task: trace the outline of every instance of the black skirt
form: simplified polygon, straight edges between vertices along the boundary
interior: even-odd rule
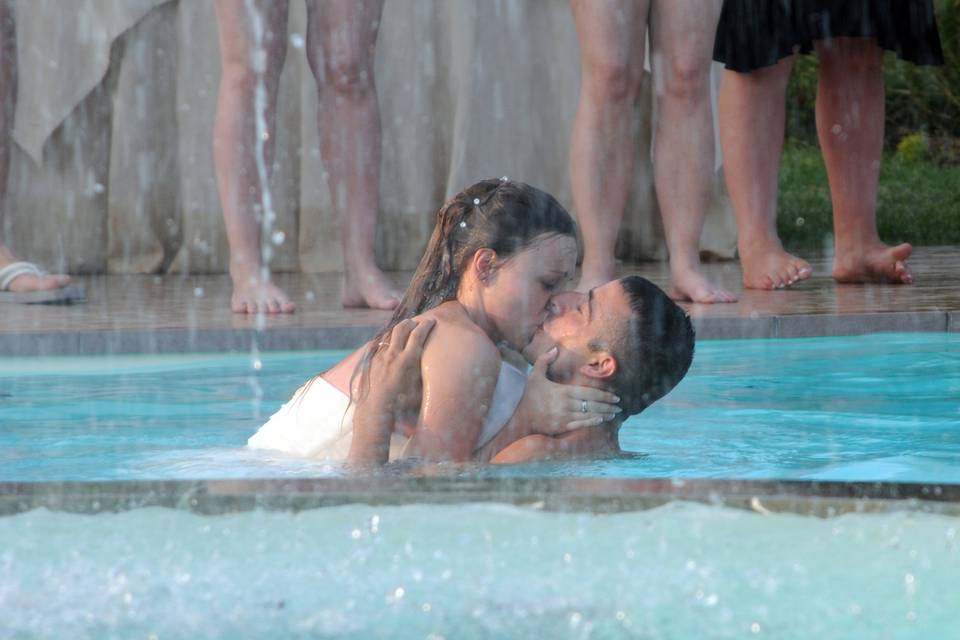
[[[880,47],[894,52],[902,59],[921,65],[943,64],[944,59],[936,23],[932,0],[724,0],[715,41],[714,58],[733,71],[746,72],[772,65],[796,51],[807,53],[813,51],[814,41],[840,37],[874,37]]]

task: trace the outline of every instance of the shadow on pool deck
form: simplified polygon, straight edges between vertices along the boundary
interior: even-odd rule
[[[275,281],[289,293],[299,308],[295,314],[260,318],[233,314],[229,308],[231,285],[226,275],[186,276],[115,275],[78,277],[75,282],[87,288],[87,303],[67,306],[0,304],[0,356],[75,354],[248,351],[254,343],[262,350],[354,348],[390,317],[388,312],[342,309],[339,304],[339,274],[276,274]],[[740,295],[740,303],[724,305],[687,305],[701,339],[825,336],[898,331],[960,331],[960,247],[928,247],[916,249],[910,264],[917,282],[912,286],[836,285],[829,276],[829,259],[813,260],[814,277],[785,291],[743,291],[737,262],[706,264],[709,276]],[[666,288],[669,276],[665,262],[622,265],[621,274],[639,274]],[[394,279],[405,286],[410,273],[396,273]]]

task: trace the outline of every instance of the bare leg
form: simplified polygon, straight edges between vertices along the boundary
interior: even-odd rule
[[[776,65],[746,73],[724,71],[719,100],[719,123],[725,175],[738,227],[738,249],[745,287],[761,289],[781,288],[811,276],[811,268],[807,262],[784,251],[776,230],[777,182],[785,128],[785,93],[793,63],[791,57],[780,60]]]
[[[905,263],[912,250],[909,243],[891,247],[881,242],[876,228],[876,205],[884,126],[884,85],[882,71],[882,51],[872,38],[839,38],[815,44],[821,65],[816,108],[818,134],[829,180],[833,210],[836,251],[832,276],[839,282],[886,282],[910,284],[912,276]]]
[[[710,69],[712,49],[719,15],[719,3],[699,0],[658,0],[653,3],[651,35],[655,73],[663,80],[657,94],[658,108],[654,155],[655,184],[669,252],[672,286],[671,295],[674,299],[705,303],[736,302],[736,296],[708,281],[701,271],[699,248],[704,219],[712,193],[715,155],[710,90]]]
[[[581,92],[571,137],[570,168],[573,202],[581,226],[584,248],[581,279],[578,288],[584,290],[611,280],[615,274],[615,245],[631,185],[634,168],[634,145],[633,112],[642,80],[645,39],[649,5],[648,0],[570,0],[579,39],[581,54]]]
[[[2,208],[4,204],[7,184],[11,142],[17,94],[17,61],[15,17],[13,0],[0,0],[0,214],[4,212]],[[38,277],[30,274],[24,274],[10,282],[10,290],[14,292],[23,292],[54,289],[66,286],[70,280],[69,276],[61,274]],[[5,244],[0,233],[0,269],[19,260]],[[0,232],[2,232],[2,214],[0,216]]]
[[[276,312],[291,313],[295,307],[284,292],[272,284],[261,252],[262,190],[269,188],[268,180],[261,179],[257,169],[255,140],[256,124],[255,97],[258,83],[262,80],[266,95],[265,117],[269,136],[264,141],[264,163],[268,169],[272,163],[277,89],[286,49],[286,31],[288,4],[286,0],[249,0],[260,17],[264,31],[261,56],[256,55],[257,43],[254,36],[254,18],[244,0],[216,0],[222,68],[214,130],[214,156],[218,187],[230,249],[230,272],[234,287],[231,304],[236,313]],[[258,71],[253,64],[257,57],[263,64]]]
[[[326,0],[308,4],[307,54],[317,84],[320,103],[318,118],[323,157],[329,178],[329,188],[340,225],[344,262],[344,281],[341,300],[344,307],[395,308],[401,296],[396,287],[377,266],[375,256],[375,238],[378,212],[381,153],[381,126],[374,76],[374,53],[383,0]]]

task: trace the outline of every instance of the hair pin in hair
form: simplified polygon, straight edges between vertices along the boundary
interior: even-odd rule
[[[475,205],[480,205],[480,199],[478,198],[474,198],[473,203]]]

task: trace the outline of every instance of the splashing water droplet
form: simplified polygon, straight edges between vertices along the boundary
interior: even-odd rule
[[[194,290],[194,296],[197,298],[202,298],[204,294],[204,289],[201,287],[195,287]]]
[[[105,190],[105,189],[104,185],[98,182],[93,185],[92,190],[95,194],[102,194]]]
[[[252,364],[252,368],[257,371],[258,371],[262,370],[263,364],[262,365],[262,360],[258,358],[255,358]]]
[[[315,298],[315,293],[311,290],[312,291],[307,291],[305,294],[305,299],[309,301],[313,301]]]
[[[304,38],[300,34],[296,33],[292,33],[289,38],[290,44],[293,48],[298,49],[303,48],[304,44]]]
[[[275,245],[282,245],[285,240],[285,233],[282,231],[276,231],[272,236],[272,240]]]

